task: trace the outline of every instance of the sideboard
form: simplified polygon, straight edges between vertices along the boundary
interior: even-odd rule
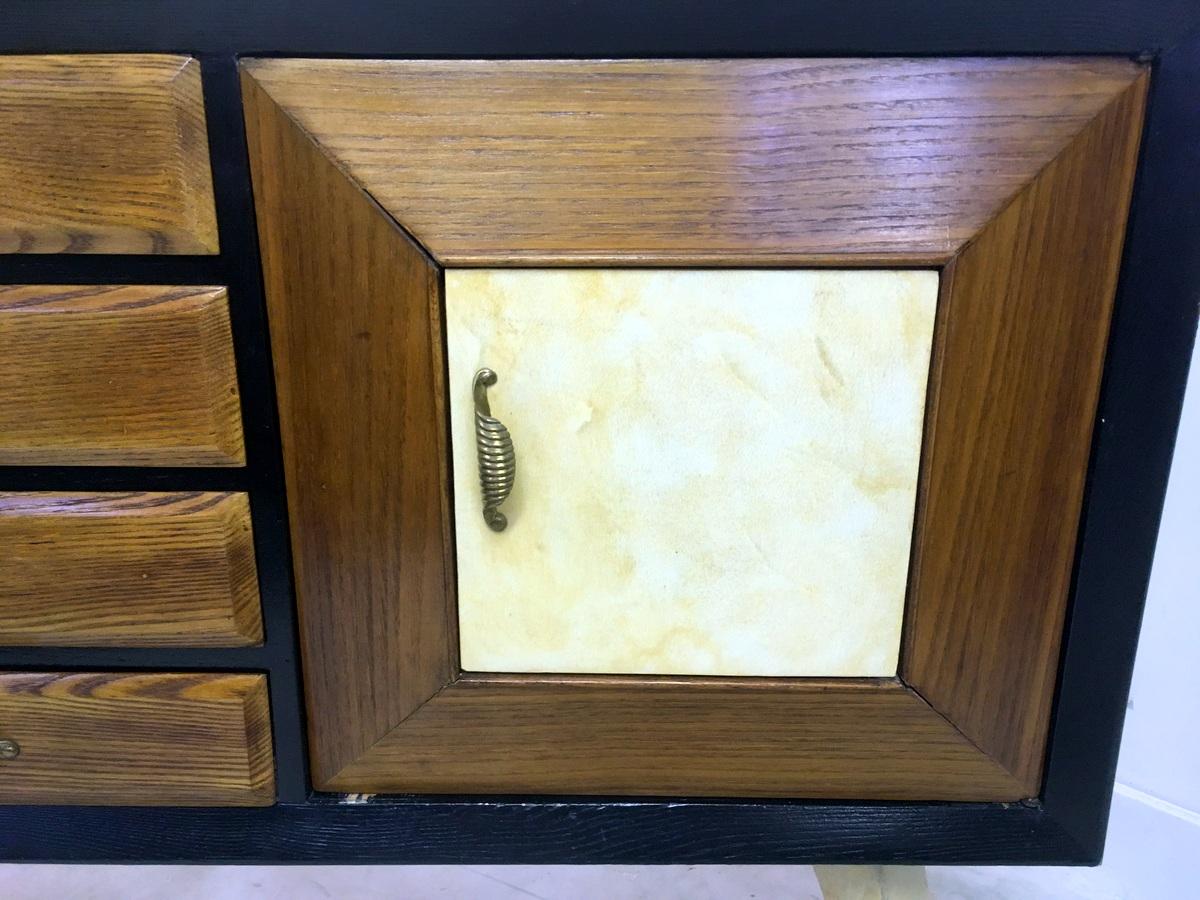
[[[1095,863],[1100,857],[1136,638],[1196,324],[1200,276],[1200,12],[1183,3],[1017,4],[989,15],[965,3],[701,4],[305,2],[9,5],[0,13],[0,699],[0,859],[69,861]]]

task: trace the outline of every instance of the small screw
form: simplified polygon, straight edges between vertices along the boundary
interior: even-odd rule
[[[9,760],[17,758],[20,753],[20,747],[17,742],[10,740],[2,739],[0,742],[0,759],[5,760]]]

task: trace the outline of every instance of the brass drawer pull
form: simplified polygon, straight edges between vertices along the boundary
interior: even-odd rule
[[[20,746],[16,741],[5,739],[0,739],[0,760],[11,760],[17,758],[20,754]]]
[[[473,385],[475,412],[475,426],[480,483],[483,501],[482,511],[485,522],[495,532],[503,531],[507,525],[507,517],[497,509],[509,496],[514,486],[516,470],[515,452],[511,436],[507,428],[491,414],[486,388],[498,382],[498,375],[490,368],[482,368],[475,375]]]

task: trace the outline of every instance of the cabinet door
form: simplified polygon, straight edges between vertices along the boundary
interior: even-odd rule
[[[1095,412],[1147,82],[1145,67],[1119,59],[440,60],[245,60],[242,79],[280,413],[301,625],[313,780],[320,790],[1014,801],[1039,795]],[[480,480],[476,430],[484,431],[487,492]]]
[[[446,271],[445,290],[453,449],[461,665],[468,671],[791,676],[893,676],[897,666],[937,282],[936,272],[813,270],[459,270]],[[512,433],[518,474],[502,509],[509,525],[497,533],[483,519],[472,376],[485,366],[499,375],[489,397],[491,411]]]

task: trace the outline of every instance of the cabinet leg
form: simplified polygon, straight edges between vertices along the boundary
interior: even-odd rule
[[[821,887],[824,900],[930,900],[931,895],[928,888],[924,866],[814,866],[815,873]]]

